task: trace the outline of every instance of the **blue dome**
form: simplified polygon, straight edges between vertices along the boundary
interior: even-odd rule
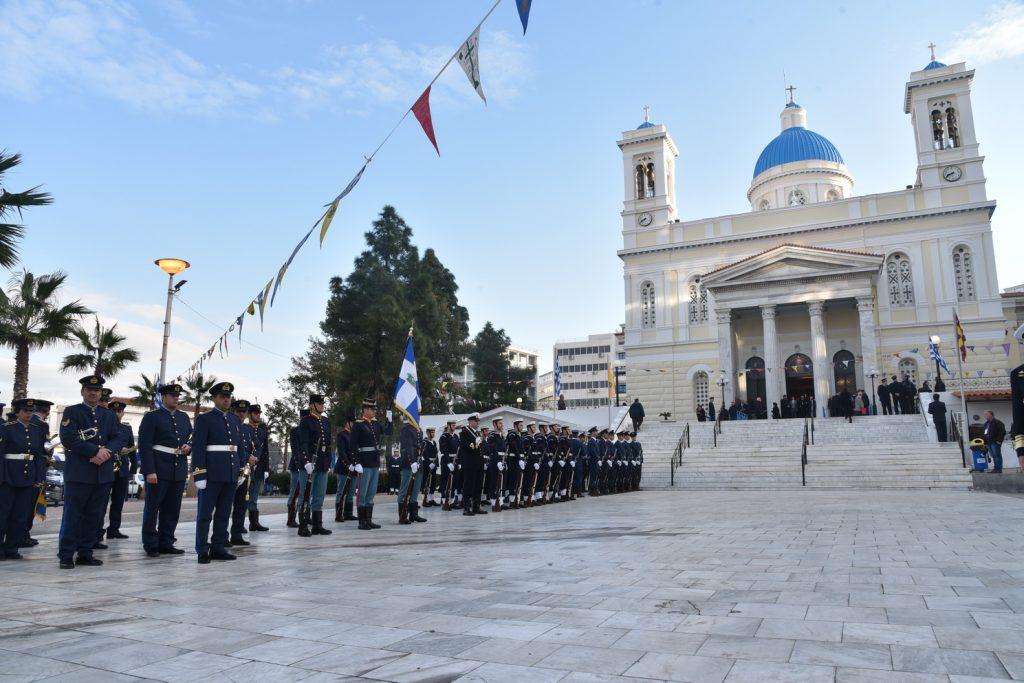
[[[802,127],[794,126],[784,130],[764,148],[755,165],[754,177],[771,168],[786,163],[809,160],[820,160],[842,164],[843,160],[837,148],[827,139],[819,134]]]
[[[638,131],[640,129],[644,129],[652,127],[656,124],[654,124],[648,121],[645,121],[637,127]]]
[[[923,70],[931,70],[944,67],[948,65],[935,60],[933,60],[925,66]]]

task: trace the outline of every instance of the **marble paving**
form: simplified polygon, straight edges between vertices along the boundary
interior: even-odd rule
[[[975,683],[1024,678],[1024,498],[972,492],[845,491],[645,491],[471,518],[430,508],[426,525],[398,526],[393,502],[376,506],[380,531],[359,532],[354,523],[332,524],[333,536],[304,539],[285,529],[280,514],[264,517],[273,530],[256,537],[235,562],[199,566],[193,553],[150,560],[141,551],[138,528],[123,529],[132,537],[98,553],[104,567],[58,570],[52,524],[36,528],[42,542],[25,561],[0,562],[0,681],[233,681],[550,682],[650,681]],[[181,525],[180,546],[190,546],[192,524]]]

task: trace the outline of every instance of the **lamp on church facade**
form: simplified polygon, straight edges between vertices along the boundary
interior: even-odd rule
[[[875,386],[875,381],[878,375],[877,369],[872,365],[868,370],[868,376],[871,380],[872,386],[872,393],[870,399],[869,414],[877,414],[877,396]]]
[[[721,409],[723,410],[727,410],[729,406],[726,406],[725,395],[725,389],[729,383],[729,379],[723,371],[718,378],[717,383],[721,390],[721,402],[722,400]]]

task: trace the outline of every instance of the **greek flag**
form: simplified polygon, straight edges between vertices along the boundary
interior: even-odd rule
[[[941,356],[937,348],[934,343],[929,342],[929,354],[932,359],[938,362],[939,366],[943,369],[949,374],[952,374],[943,358]]]
[[[419,429],[419,416],[420,404],[417,374],[412,335],[410,331],[404,356],[395,387],[394,402],[397,409]]]
[[[559,359],[556,357],[553,377],[554,385],[554,389],[553,391],[556,404],[561,393],[561,372]]]

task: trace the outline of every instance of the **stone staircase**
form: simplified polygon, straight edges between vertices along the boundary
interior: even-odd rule
[[[840,418],[819,418],[814,421],[814,444],[808,447],[806,488],[945,488],[966,489],[971,487],[970,473],[962,466],[959,448],[955,445],[931,442],[922,415],[858,417],[851,424]],[[800,459],[804,419],[782,420],[724,422],[715,447],[714,423],[690,422],[690,442],[675,473],[675,489],[802,489]],[[645,460],[643,486],[647,488],[671,488],[671,458],[685,427],[683,423],[645,422],[639,437],[644,448]]]

